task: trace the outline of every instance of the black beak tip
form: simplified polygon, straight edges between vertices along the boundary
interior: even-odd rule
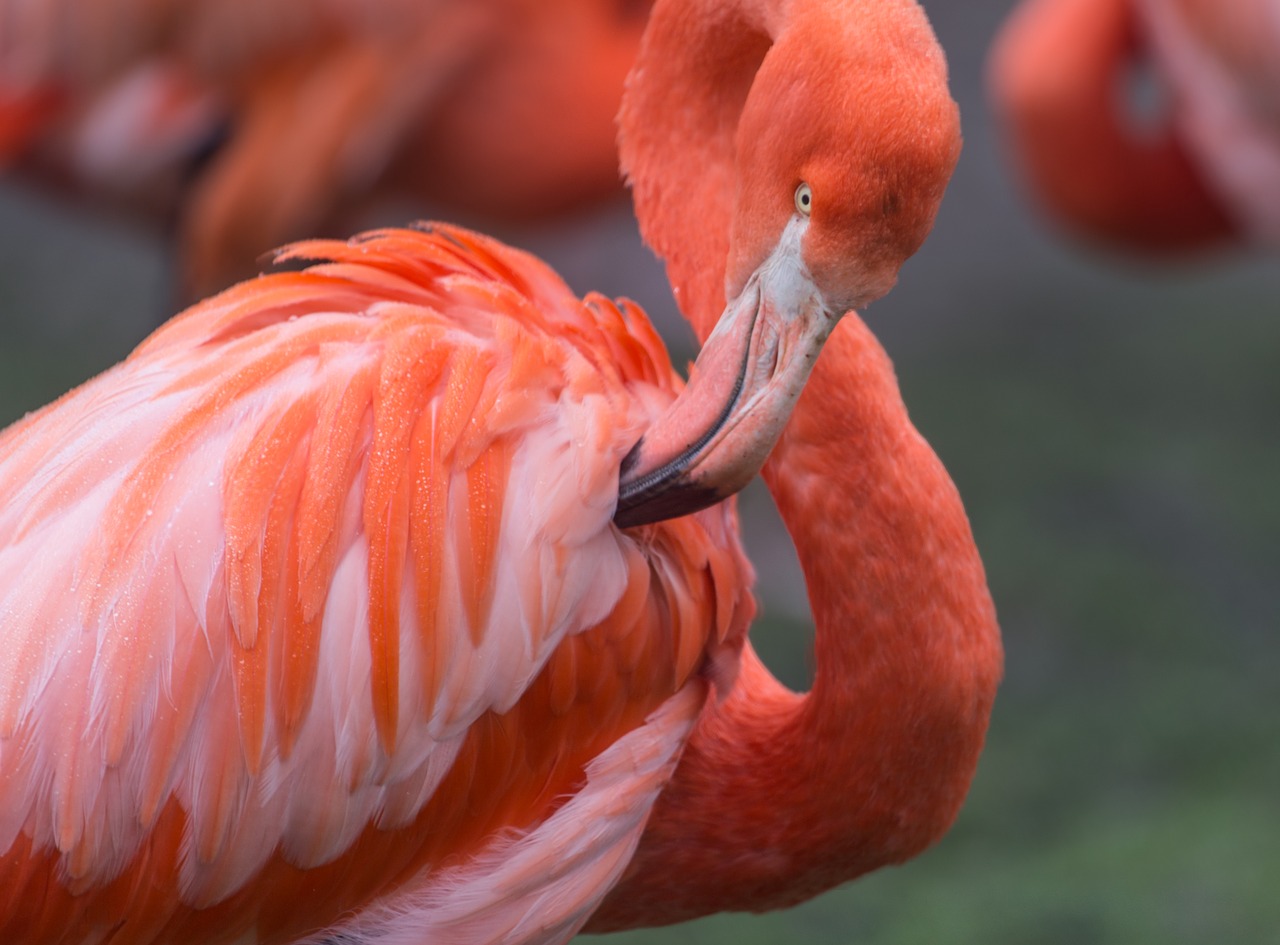
[[[620,528],[628,528],[676,518],[696,512],[715,504],[724,498],[713,488],[698,485],[682,478],[656,483],[646,489],[628,495],[625,490],[620,490],[618,505],[613,518],[614,523]]]

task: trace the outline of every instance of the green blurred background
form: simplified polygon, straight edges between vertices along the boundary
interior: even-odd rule
[[[967,132],[965,153],[934,233],[889,297],[866,314],[894,357],[913,418],[946,462],[965,497],[1001,617],[1009,659],[981,769],[959,823],[938,847],[906,866],[874,875],[789,912],[764,916],[722,916],[679,927],[617,935],[603,944],[787,942],[1000,945],[1004,943],[1280,943],[1280,335],[1280,267],[1274,259],[1228,259],[1163,268],[1115,260],[1063,242],[1028,211],[1000,154],[982,95],[982,56],[1009,0],[925,3],[949,57]],[[0,183],[0,420],[6,423],[123,356],[171,307],[166,250],[160,238],[112,220],[85,218],[10,181]],[[545,256],[576,286],[637,297],[669,331],[677,357],[687,356],[691,337],[675,321],[661,271],[639,245],[625,202],[551,227],[500,234]],[[742,502],[766,615],[752,634],[776,672],[795,686],[806,684],[810,634],[801,576],[764,493],[754,488]],[[430,211],[396,206],[380,212],[381,222],[400,222]]]

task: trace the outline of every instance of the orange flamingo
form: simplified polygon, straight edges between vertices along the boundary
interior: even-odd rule
[[[382,0],[357,4],[312,0],[186,0],[182,3],[129,0],[0,0],[0,156],[63,188],[93,194],[165,222],[178,218],[183,292],[194,299],[253,272],[258,257],[275,246],[339,225],[380,193],[406,194],[446,209],[515,220],[557,212],[619,191],[614,118],[647,14],[648,0]]]
[[[685,387],[640,311],[593,295],[580,302],[541,262],[478,235],[442,224],[293,246],[282,257],[325,261],[236,285],[164,325],[123,362],[0,435],[0,940],[7,942],[563,942],[576,932],[672,922],[713,910],[781,907],[926,848],[952,823],[977,763],[1002,663],[998,632],[978,553],[954,485],[907,417],[886,355],[851,310],[883,294],[929,230],[959,148],[942,55],[915,0],[659,0],[622,113],[622,153],[646,236],[665,257],[679,300],[705,345]],[[751,574],[726,497],[762,466],[801,555],[817,619],[817,678],[808,696],[785,691],[746,646]]]
[[[1086,237],[1153,253],[1184,252],[1241,240],[1274,247],[1280,244],[1280,48],[1280,14],[1264,0],[1027,0],[1001,31],[991,54],[989,85],[1012,149],[1037,198],[1064,224]],[[1126,74],[1145,64],[1166,87],[1169,106],[1156,127],[1145,127],[1124,104]]]

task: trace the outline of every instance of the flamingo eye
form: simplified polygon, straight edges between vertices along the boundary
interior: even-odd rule
[[[795,204],[796,208],[801,215],[808,217],[811,212],[813,198],[810,186],[806,182],[801,182],[795,193]]]

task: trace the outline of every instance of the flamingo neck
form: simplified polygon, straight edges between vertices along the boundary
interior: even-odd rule
[[[932,452],[909,424],[886,356],[856,316],[848,315],[828,343],[764,474],[800,553],[817,625],[815,685],[806,697],[787,691],[746,649],[739,678],[723,701],[708,703],[671,782],[658,801],[628,871],[587,925],[587,932],[675,922],[720,910],[761,910],[790,905],[878,866],[905,860],[941,836],[959,808],[977,763],[1002,662],[998,633],[980,562],[957,493]],[[682,310],[701,339],[709,334],[725,303],[725,276],[738,182],[735,133],[755,73],[791,18],[821,6],[812,0],[658,0],[621,112],[621,152],[645,238],[665,260]],[[888,16],[908,0],[861,3],[856,17]]]
[[[954,819],[976,767],[1003,661],[998,632],[980,561],[957,492],[933,452],[909,423],[887,358],[866,327],[851,313],[830,341],[764,474],[800,555],[816,624],[816,676],[812,692],[802,697],[783,688],[748,650],[738,682],[723,702],[709,704],[671,783],[657,804],[628,874],[592,919],[589,931],[676,922],[723,909],[759,911],[791,905],[879,866],[903,861],[939,839]]]
[[[621,105],[619,147],[622,169],[630,184],[638,222],[645,240],[666,263],[669,280],[680,308],[701,342],[710,334],[725,305],[724,283],[736,186],[735,131],[754,76],[771,44],[779,0],[743,3],[726,0],[657,0]]]

